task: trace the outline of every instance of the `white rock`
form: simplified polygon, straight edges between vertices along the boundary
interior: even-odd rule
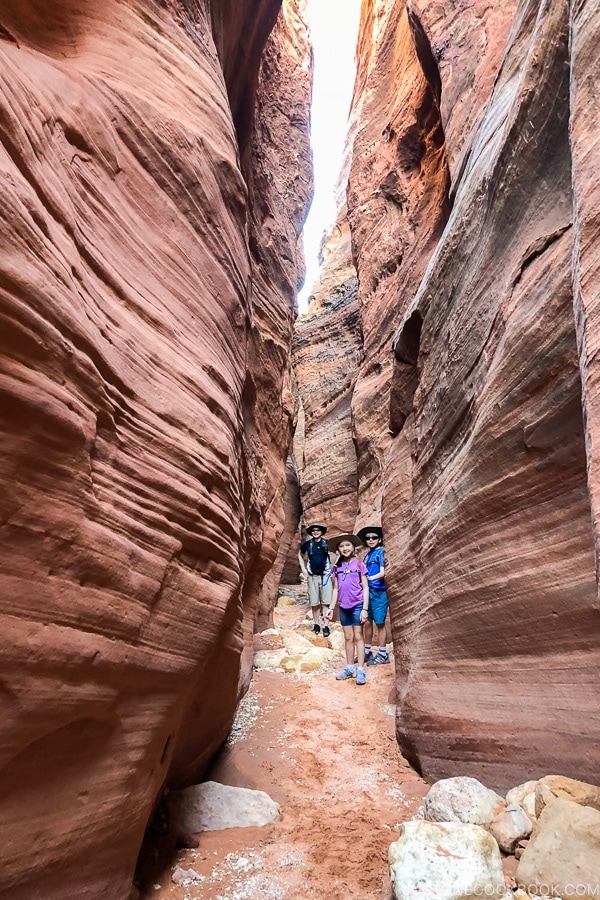
[[[500,849],[507,853],[512,853],[519,842],[530,835],[533,827],[531,819],[520,805],[516,803],[508,806],[493,820],[490,826],[491,833],[498,843]]]
[[[168,796],[170,831],[176,836],[204,831],[212,831],[235,827],[263,826],[278,820],[280,816],[280,808],[266,792],[230,786],[210,781],[180,790],[171,792]]]
[[[304,653],[298,654],[289,654],[282,659],[280,664],[283,671],[295,673],[315,671],[319,669],[336,655],[335,652],[327,648],[313,646],[310,650]]]
[[[314,648],[314,644],[309,640],[301,635],[290,631],[285,631],[281,633],[284,646],[288,653],[296,655],[309,652],[310,650]]]
[[[185,886],[202,881],[204,880],[204,876],[202,876],[192,869],[187,870],[177,867],[172,874],[171,879],[173,883],[181,886]]]
[[[255,669],[271,669],[280,668],[282,660],[289,655],[283,647],[279,649],[269,650],[260,650],[255,653],[253,663]]]
[[[597,900],[600,896],[600,811],[563,798],[554,798],[542,811],[534,828],[533,834],[518,864],[516,878],[518,885],[531,895],[550,894],[555,897]]]
[[[419,820],[402,824],[399,840],[390,845],[388,854],[393,891],[396,900],[472,900],[476,897],[502,898],[506,890],[501,858],[497,843],[487,831],[476,825],[453,822],[443,824]]]
[[[345,638],[342,630],[333,630],[332,628],[329,639],[331,646],[337,653],[341,653],[345,647]]]
[[[280,633],[278,629],[274,628],[269,628],[259,633],[261,637],[262,636],[272,636],[277,635]]]
[[[284,648],[257,651],[254,655],[254,668],[259,669],[281,669],[286,672],[293,673],[315,671],[336,656],[336,652],[328,647],[315,646],[312,641],[295,632],[284,630],[279,633],[284,644]]]
[[[436,822],[462,822],[489,827],[492,821],[504,808],[504,799],[472,777],[455,777],[436,781],[424,799],[425,819]]]
[[[537,781],[531,780],[511,789],[506,795],[506,805],[518,804],[523,808],[528,815],[535,817],[535,797]]]

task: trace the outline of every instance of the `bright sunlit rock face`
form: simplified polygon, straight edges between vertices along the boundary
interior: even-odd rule
[[[1,468],[3,683],[2,753],[3,896],[64,898],[66,884],[74,897],[126,897],[144,828],[160,787],[197,778],[228,732],[240,690],[250,675],[242,641],[251,635],[259,584],[273,560],[283,523],[282,494],[294,402],[286,382],[295,296],[302,269],[296,246],[311,187],[308,129],[310,62],[301,0],[288,2],[263,57],[263,49],[278,16],[280,3],[188,3],[176,9],[144,2],[9,3],[0,11],[2,216],[0,266],[2,299]]]

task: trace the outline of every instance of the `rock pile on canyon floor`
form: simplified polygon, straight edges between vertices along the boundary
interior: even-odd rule
[[[399,900],[410,900],[425,895],[433,900],[470,900],[474,897],[495,897],[499,900],[525,900],[532,896],[567,898],[577,896],[592,900],[600,891],[600,788],[560,776],[547,776],[512,789],[504,799],[473,778],[456,777],[435,783],[424,800],[424,819],[408,822],[401,827],[400,836],[388,849],[394,895]]]

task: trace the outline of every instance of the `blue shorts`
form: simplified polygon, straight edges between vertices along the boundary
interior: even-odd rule
[[[385,621],[388,609],[388,599],[385,587],[379,588],[369,585],[369,602],[368,617],[369,621],[374,622],[379,626],[383,625]]]
[[[349,626],[356,625],[361,625],[360,615],[363,608],[362,603],[354,607],[347,609],[339,607],[340,624],[345,627]]]

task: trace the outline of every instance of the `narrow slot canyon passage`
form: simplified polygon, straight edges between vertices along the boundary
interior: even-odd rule
[[[393,665],[370,668],[368,690],[358,687],[353,680],[336,682],[333,674],[343,666],[341,626],[333,623],[331,640],[312,634],[303,590],[298,586],[289,586],[274,614],[274,628],[255,638],[258,667],[224,748],[206,774],[207,780],[266,792],[281,808],[281,819],[264,827],[235,827],[196,835],[198,847],[176,850],[173,837],[159,831],[148,837],[139,874],[142,898],[257,898],[301,898],[318,896],[379,898],[391,896],[386,850],[402,822],[418,814],[429,786],[402,758],[394,734],[395,694]],[[307,650],[306,644],[326,653],[326,663]],[[275,664],[283,659],[288,671]]]
[[[0,891],[1,900],[351,900],[563,900],[600,898],[600,402],[600,102],[600,4],[588,0],[168,0],[3,0],[0,10]]]

